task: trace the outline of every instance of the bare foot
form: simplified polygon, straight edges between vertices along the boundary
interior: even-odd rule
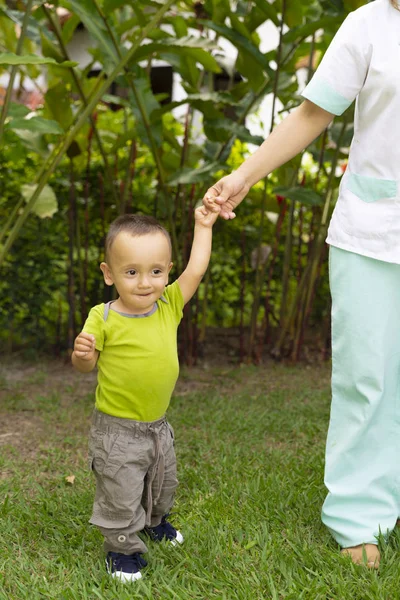
[[[369,568],[373,568],[378,569],[380,561],[380,553],[376,544],[361,544],[354,547],[345,548],[340,552],[345,555],[350,555],[352,561],[356,564],[364,564]]]

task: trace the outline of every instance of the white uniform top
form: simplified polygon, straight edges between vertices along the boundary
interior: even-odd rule
[[[336,115],[342,114],[356,98],[354,134],[350,150],[348,167],[341,181],[339,196],[329,227],[327,242],[339,248],[384,261],[400,264],[400,13],[391,5],[390,0],[375,0],[348,15],[330,45],[312,79],[303,92],[303,96],[324,109]]]

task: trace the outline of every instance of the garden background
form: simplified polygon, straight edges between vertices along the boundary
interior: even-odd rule
[[[60,2],[55,6],[43,2],[0,1],[0,73],[3,83],[0,112],[0,258],[1,272],[0,340],[3,350],[45,351],[61,355],[70,350],[91,306],[109,299],[112,291],[103,284],[98,265],[103,255],[104,236],[109,222],[122,213],[132,211],[155,215],[171,231],[175,267],[171,277],[179,275],[188,258],[193,226],[193,208],[213,182],[233,169],[263,141],[275,124],[302,101],[299,95],[347,12],[364,3],[359,0],[250,1],[210,0],[202,2],[87,0]],[[232,223],[217,223],[211,266],[194,301],[187,307],[180,333],[181,356],[190,365],[203,356],[206,340],[220,340],[225,353],[237,361],[260,362],[265,355],[325,359],[329,353],[329,298],[324,237],[346,160],[354,123],[351,108],[303,153],[254,187]],[[85,61],[82,66],[71,60],[85,33]],[[265,42],[258,33],[266,31],[276,47],[266,53],[259,50]],[[181,90],[179,101],[172,96],[177,77]],[[270,114],[258,110],[267,98]]]
[[[88,525],[94,485],[86,466],[86,440],[94,400],[95,372],[85,376],[72,370],[69,359],[73,344],[91,306],[110,299],[114,292],[104,285],[99,268],[108,223],[120,214],[133,211],[156,216],[171,232],[175,278],[187,263],[193,228],[193,209],[211,183],[237,166],[301,100],[301,92],[347,13],[365,3],[360,0],[61,0],[53,4],[37,0],[0,0],[0,600],[42,599],[111,600],[128,598],[258,600],[398,600],[400,532],[381,544],[383,559],[379,574],[354,566],[339,551],[320,521],[319,512],[324,497],[323,452],[329,413],[330,304],[328,287],[326,229],[335,204],[353,130],[353,107],[335,121],[306,151],[253,187],[233,222],[216,222],[211,264],[197,295],[186,309],[179,333],[182,372],[168,413],[176,431],[180,485],[172,520],[185,534],[185,545],[178,549],[151,546],[144,579],[131,589],[109,580],[103,569],[100,534]]]

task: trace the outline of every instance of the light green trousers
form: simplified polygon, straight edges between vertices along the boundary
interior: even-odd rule
[[[330,247],[330,282],[332,298],[332,405],[326,452],[325,483],[329,491],[322,510],[322,519],[342,548],[364,543],[377,543],[377,536],[393,531],[400,511],[400,266]]]

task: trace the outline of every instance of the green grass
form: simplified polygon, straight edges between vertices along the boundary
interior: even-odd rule
[[[95,482],[86,469],[86,439],[93,402],[93,378],[74,373],[66,366],[55,363],[34,368],[4,366],[0,376],[0,599],[121,600],[132,599],[309,600],[397,600],[400,596],[400,533],[396,531],[382,548],[383,559],[379,574],[353,565],[339,554],[337,546],[320,522],[320,509],[325,493],[323,485],[323,452],[329,413],[329,367],[308,368],[271,365],[260,369],[250,367],[183,371],[168,414],[176,435],[180,485],[172,520],[186,536],[184,546],[177,548],[149,543],[148,564],[141,581],[127,586],[109,579],[104,570],[101,535],[88,524]],[[75,484],[68,484],[64,478],[75,474]]]

